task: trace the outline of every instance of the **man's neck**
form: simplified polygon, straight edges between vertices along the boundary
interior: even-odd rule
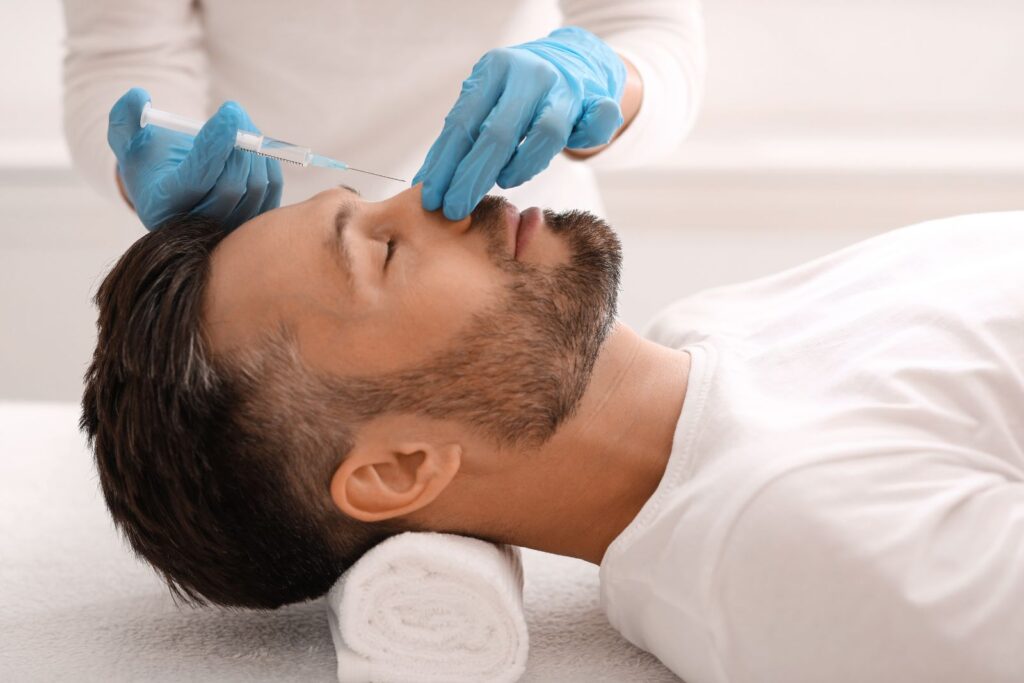
[[[648,341],[618,321],[604,343],[585,394],[574,417],[561,426],[557,434],[538,451],[530,453],[498,454],[519,463],[502,472],[503,482],[490,498],[488,507],[501,517],[493,528],[508,529],[511,543],[600,564],[608,545],[627,527],[656,489],[665,471],[688,383],[691,355]]]

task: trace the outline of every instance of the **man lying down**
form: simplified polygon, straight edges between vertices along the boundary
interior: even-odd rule
[[[91,436],[106,504],[133,547],[185,601],[268,608],[319,596],[370,547],[405,529],[450,532],[580,558],[600,566],[601,604],[613,626],[688,681],[1020,681],[1024,667],[1024,212],[967,216],[897,229],[769,277],[697,293],[662,311],[641,336],[614,318],[622,252],[609,226],[587,213],[522,212],[491,196],[460,223],[422,211],[418,185],[382,203],[368,203],[343,186],[259,216],[227,235],[202,218],[175,219],[132,245],[98,289],[99,337],[84,396],[83,426]]]

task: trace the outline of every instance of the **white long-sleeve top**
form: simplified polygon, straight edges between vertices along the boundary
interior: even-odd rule
[[[247,0],[65,0],[67,47],[64,72],[65,132],[74,164],[89,183],[108,196],[118,196],[114,174],[115,159],[106,142],[107,117],[112,104],[132,85],[148,89],[155,107],[205,120],[223,100],[239,101],[263,133],[306,146],[356,167],[412,180],[474,63],[489,49],[538,39],[561,25],[576,25],[592,31],[635,65],[644,81],[643,101],[635,120],[611,146],[582,163],[558,154],[545,172],[510,192],[492,189],[521,205],[602,210],[591,167],[616,167],[648,162],[679,145],[693,123],[702,93],[704,74],[703,24],[698,0],[528,0],[493,2],[466,0],[411,2],[404,0]],[[355,173],[293,167],[285,163],[285,203],[296,202],[337,183],[351,184],[372,200],[387,197],[407,186]]]
[[[644,331],[651,340],[692,353],[692,369],[667,468],[654,494],[607,550],[600,567],[601,603],[612,625],[634,644],[653,653],[688,683],[1018,683],[1024,680],[1024,211],[964,216],[914,225],[871,238],[778,274],[698,293],[667,307]]]

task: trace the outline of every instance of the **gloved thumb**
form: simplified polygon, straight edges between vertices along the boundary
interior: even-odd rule
[[[607,143],[622,124],[623,118],[620,107],[614,99],[607,97],[602,96],[588,98],[584,101],[582,114],[567,142],[567,148],[587,148]]]
[[[143,107],[149,102],[151,98],[148,92],[142,88],[134,87],[129,90],[117,100],[109,112],[107,137],[108,143],[118,161],[122,161],[127,154],[132,140],[141,129],[140,120]]]
[[[203,126],[195,137],[192,148],[173,173],[167,177],[165,190],[169,196],[181,193],[187,193],[196,201],[212,189],[224,169],[228,159],[234,148],[238,129],[243,127],[248,117],[237,103],[229,101],[222,104],[218,110]]]

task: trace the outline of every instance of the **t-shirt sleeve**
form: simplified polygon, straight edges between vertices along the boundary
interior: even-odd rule
[[[115,158],[107,143],[106,135],[109,111],[119,97],[133,86],[145,88],[150,94],[156,107],[193,118],[206,119],[207,97],[206,57],[197,6],[192,0],[63,0],[67,36],[63,75],[64,131],[74,167],[92,187],[104,195],[121,201],[115,178]]]
[[[592,32],[633,63],[643,80],[643,99],[637,115],[623,133],[608,148],[582,161],[596,168],[622,168],[650,162],[666,156],[677,148],[693,127],[703,96],[705,73],[704,25],[699,0],[561,0],[564,24],[579,26]]]
[[[808,466],[788,473],[765,485],[737,517],[723,545],[710,598],[713,635],[720,663],[731,681],[969,681],[973,683],[1024,681],[1024,483],[998,463],[989,468],[968,466],[951,456],[887,454]]]

